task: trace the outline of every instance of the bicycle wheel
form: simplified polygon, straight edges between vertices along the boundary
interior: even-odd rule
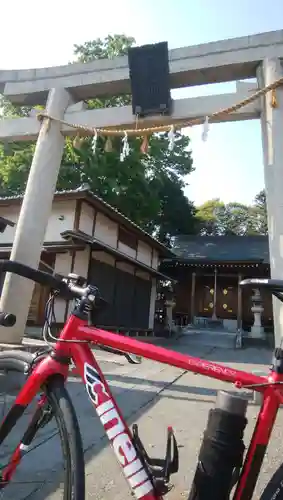
[[[283,463],[275,472],[266,487],[260,499],[261,500],[283,500]]]
[[[16,433],[11,449],[7,449],[6,442],[15,429],[11,431],[0,447],[0,462],[5,456],[5,462],[0,464],[1,479],[0,484],[0,498],[6,500],[16,500],[24,498],[38,499],[53,498],[52,493],[56,484],[55,498],[59,498],[57,486],[59,482],[59,493],[61,500],[85,500],[84,456],[81,436],[74,408],[61,376],[48,381],[39,396],[42,406],[35,402],[36,408],[25,422],[25,416],[20,417],[18,424],[24,418],[24,434],[31,429],[31,423],[33,419],[33,426],[32,439],[24,453],[14,476],[11,477],[11,481],[3,480],[4,474],[11,462],[11,457],[17,445],[21,442],[23,435]],[[15,389],[17,393],[26,378],[25,373],[33,358],[30,353],[14,351],[0,352],[0,375],[5,377],[8,383],[8,390],[10,395]],[[59,445],[63,458],[63,466],[58,470],[56,464],[46,468],[40,475],[36,470],[36,461],[34,470],[32,465],[27,473],[25,469],[22,474],[26,480],[29,472],[32,477],[28,484],[29,493],[21,493],[24,488],[19,486],[26,481],[17,482],[18,469],[32,457],[31,452],[35,449],[38,457],[40,445],[47,444],[48,452],[43,458],[43,462],[47,462],[57,459],[57,450],[54,452],[54,438],[59,434]],[[42,430],[45,436],[41,442],[38,436]],[[50,423],[52,433],[46,430]],[[13,401],[13,396],[10,402],[12,407]],[[5,397],[7,392],[7,387],[5,387]],[[33,488],[33,482],[36,478],[35,484]],[[13,489],[12,494],[8,489]],[[3,453],[2,447],[6,448]]]

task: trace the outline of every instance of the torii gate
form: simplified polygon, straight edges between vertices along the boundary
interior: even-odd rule
[[[77,134],[76,128],[59,122],[82,125],[90,134],[101,128],[130,129],[135,134],[136,121],[130,106],[115,108],[87,110],[80,101],[104,95],[112,96],[130,92],[129,70],[127,56],[110,60],[97,60],[92,62],[40,69],[0,71],[0,90],[12,103],[20,105],[45,105],[45,116],[40,122],[34,114],[27,118],[7,119],[0,121],[0,141],[21,141],[38,139],[16,231],[11,258],[34,267],[38,267],[64,147],[64,136]],[[244,82],[237,84],[236,93],[177,100],[173,104],[173,114],[169,117],[160,116],[138,122],[139,128],[147,128],[154,125],[183,124],[186,120],[191,124],[204,122],[206,117],[211,117],[210,122],[236,121],[261,118],[265,181],[267,197],[271,276],[283,279],[283,86],[283,72],[281,64],[283,57],[283,30],[278,31],[171,50],[169,55],[171,88],[257,78],[258,85]],[[0,342],[20,344],[24,331],[34,284],[15,275],[7,275],[1,299],[0,309],[17,313],[17,322],[14,328],[0,330]],[[273,305],[276,346],[283,335],[283,305],[276,300]],[[270,85],[278,90],[269,93],[265,89],[254,98],[251,93]],[[244,101],[245,106],[233,107],[238,101]],[[226,108],[226,114],[217,112]]]

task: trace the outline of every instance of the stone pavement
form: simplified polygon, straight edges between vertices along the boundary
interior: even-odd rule
[[[138,422],[142,439],[150,454],[154,456],[164,456],[167,425],[173,425],[179,445],[180,461],[180,470],[172,479],[176,486],[166,497],[170,500],[185,499],[193,477],[203,431],[206,425],[209,410],[214,404],[216,391],[228,385],[222,383],[146,360],[140,365],[130,365],[122,358],[111,355],[99,354],[103,370],[120,407],[128,423]],[[73,399],[79,419],[85,449],[86,469],[86,500],[125,500],[133,498],[130,493],[99,422],[86,395],[84,388],[80,382],[74,378],[67,385]],[[219,362],[223,362],[237,368],[249,371],[267,369],[271,359],[271,351],[252,348],[236,351],[230,348],[221,347],[221,338],[212,346],[198,345],[190,342],[190,336],[184,336],[171,346],[169,341],[167,347]],[[36,486],[18,489],[13,495],[0,497],[6,499],[58,500],[63,497],[57,478],[56,453],[50,440],[49,452],[35,462],[28,460],[25,470],[25,478],[36,476],[39,481]],[[283,441],[282,431],[283,414],[281,409],[264,463],[263,469],[254,499],[257,499],[272,473],[282,463]],[[259,407],[251,401],[248,411],[248,424],[245,435],[246,444],[251,435]]]
[[[188,330],[182,337],[182,342],[189,342],[190,346],[202,347],[207,348],[207,347],[234,348],[236,340],[236,333],[230,333],[223,331],[221,332],[212,330],[208,331],[202,330],[195,330]]]

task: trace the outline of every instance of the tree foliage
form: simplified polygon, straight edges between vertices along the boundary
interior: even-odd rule
[[[116,57],[121,56],[127,55],[129,48],[135,44],[135,40],[133,37],[129,37],[124,34],[116,34],[112,35],[108,35],[105,39],[98,38],[92,41],[88,41],[80,45],[74,44],[74,55],[77,61],[86,63],[98,59],[112,59]]]
[[[254,201],[254,205],[250,208],[252,209],[254,229],[260,234],[268,234],[268,226],[267,211],[266,198],[266,194],[265,190],[261,190],[256,196]]]
[[[236,202],[225,204],[220,199],[213,199],[206,202],[197,208],[196,212],[196,216],[199,222],[201,234],[214,236],[221,235],[239,235],[239,236],[260,234],[264,235],[268,233],[267,222],[267,216],[265,190],[263,190],[256,196],[252,205],[246,205]]]
[[[192,171],[192,161],[188,138],[180,133],[176,135],[175,147],[171,153],[168,149],[167,134],[157,134],[152,136],[149,141],[150,146],[148,154],[140,153],[141,139],[131,138],[130,143],[131,153],[122,163],[120,159],[121,143],[120,137],[112,139],[112,151],[105,151],[105,139],[99,137],[96,153],[92,151],[91,139],[86,137],[77,149],[70,138],[66,139],[64,153],[57,184],[57,190],[74,189],[87,182],[93,192],[112,205],[116,207],[129,218],[165,242],[169,242],[172,235],[183,233],[193,233],[197,231],[197,221],[193,204],[185,196],[183,190],[185,186],[184,177]],[[26,183],[35,145],[33,144],[22,143],[10,145],[8,149],[1,146],[0,153],[0,194],[10,195],[22,193]],[[75,61],[88,62],[92,60],[126,55],[128,50],[135,42],[133,38],[122,35],[110,35],[103,40],[99,38],[74,47]],[[91,99],[87,102],[88,108],[98,108],[118,106],[129,104],[131,99],[129,95]],[[25,116],[30,112],[29,108],[15,109],[7,100],[2,100],[2,115],[6,117]]]

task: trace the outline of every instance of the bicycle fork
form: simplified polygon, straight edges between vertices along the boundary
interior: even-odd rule
[[[21,460],[30,450],[30,446],[39,428],[44,426],[52,417],[51,410],[50,408],[46,408],[47,400],[46,396],[42,395],[39,399],[37,403],[37,407],[33,416],[20,442],[15,449],[11,456],[7,465],[2,468],[1,473],[1,477],[0,488],[4,488],[10,481],[16,470]]]

